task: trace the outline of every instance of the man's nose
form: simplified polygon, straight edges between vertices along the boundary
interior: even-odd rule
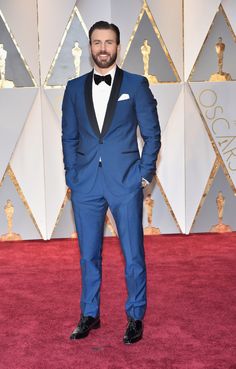
[[[105,44],[101,44],[101,49],[102,51],[106,51],[106,44],[104,43]]]

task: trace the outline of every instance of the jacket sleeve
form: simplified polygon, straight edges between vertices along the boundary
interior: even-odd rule
[[[64,95],[62,106],[62,143],[64,162],[64,167],[67,172],[75,168],[76,164],[77,149],[79,142],[79,135],[78,124],[75,111],[75,108],[71,94],[71,87],[70,82],[68,82]]]
[[[144,145],[140,162],[140,168],[142,177],[151,182],[152,179],[156,172],[156,166],[157,156],[161,146],[161,135],[158,115],[157,110],[157,102],[154,97],[149,87],[148,80],[144,77],[143,77],[137,89],[135,96],[135,105],[136,113],[141,135],[144,141]]]

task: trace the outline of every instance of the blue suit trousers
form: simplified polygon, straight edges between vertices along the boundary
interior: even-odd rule
[[[77,231],[79,240],[81,272],[82,278],[82,290],[80,304],[82,313],[86,316],[91,316],[95,317],[100,315],[100,291],[102,271],[102,250],[105,216],[109,206],[117,226],[120,242],[125,261],[125,276],[128,295],[125,307],[127,316],[136,319],[143,319],[146,308],[146,270],[143,240],[142,214],[143,212],[143,191],[140,184],[137,189],[124,195],[114,195],[107,186],[103,171],[102,165],[98,170],[93,188],[89,193],[85,194],[79,191],[79,187],[72,190],[71,197]]]

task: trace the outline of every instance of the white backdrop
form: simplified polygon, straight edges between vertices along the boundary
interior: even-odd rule
[[[66,81],[74,76],[74,65],[71,50],[77,40],[82,50],[81,63],[81,75],[91,69],[88,44],[88,30],[93,23],[102,19],[116,23],[121,31],[121,51],[118,64],[129,71],[143,74],[143,63],[140,48],[144,39],[148,39],[151,48],[149,72],[161,82],[150,86],[158,102],[158,108],[162,132],[162,147],[158,163],[157,176],[144,194],[150,194],[153,201],[152,222],[148,224],[148,207],[144,205],[143,225],[147,232],[174,233],[207,232],[218,222],[216,198],[220,190],[225,198],[223,223],[236,230],[236,111],[235,105],[236,87],[236,0],[148,0],[144,2],[140,0],[77,0],[0,0],[0,41],[8,52],[6,62],[6,78],[14,82],[15,88],[0,90],[0,235],[7,232],[7,222],[4,210],[7,200],[11,200],[14,206],[13,231],[20,234],[23,239],[70,237],[75,231],[70,201],[65,184],[61,145],[61,104]],[[209,82],[210,75],[217,72],[217,58],[215,44],[221,35],[225,44],[224,71],[231,74],[232,82]],[[113,235],[117,230],[109,211],[104,235]]]

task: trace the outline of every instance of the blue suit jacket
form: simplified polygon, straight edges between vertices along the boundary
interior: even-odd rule
[[[161,145],[160,140],[160,129],[155,100],[149,87],[147,79],[141,76],[126,72],[117,67],[104,121],[102,132],[100,134],[92,99],[92,85],[93,71],[68,82],[64,96],[62,108],[63,113],[62,122],[62,141],[67,185],[73,190],[77,190],[86,193],[90,191],[94,183],[100,158],[101,158],[105,178],[110,190],[115,194],[120,194],[129,192],[140,186],[142,178],[151,181],[156,170],[156,163],[157,155]],[[141,158],[139,154],[137,140],[137,126],[139,126],[142,137],[144,141],[144,145]],[[129,99],[117,101],[122,94],[129,94]]]

